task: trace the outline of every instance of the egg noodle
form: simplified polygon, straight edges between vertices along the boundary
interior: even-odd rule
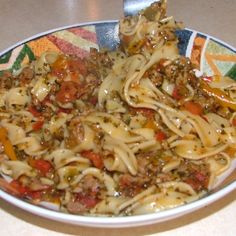
[[[5,71],[0,77],[0,185],[2,189],[18,197],[36,204],[51,203],[58,207],[60,211],[82,215],[104,215],[118,216],[144,214],[175,207],[198,199],[207,193],[217,182],[217,178],[229,168],[236,152],[236,84],[230,77],[198,75],[197,70],[189,59],[179,54],[177,45],[179,40],[174,32],[182,26],[166,15],[166,0],[151,5],[136,16],[123,18],[119,23],[120,45],[115,51],[98,51],[92,48],[89,56],[83,60],[74,56],[48,52],[43,53],[38,59],[16,71]]]

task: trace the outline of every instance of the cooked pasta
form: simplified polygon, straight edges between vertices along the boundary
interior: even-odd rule
[[[82,215],[92,215],[121,216],[152,213],[185,204],[204,196],[217,182],[218,177],[229,169],[236,152],[236,83],[228,77],[197,75],[195,66],[189,59],[179,54],[177,45],[178,39],[174,32],[182,26],[175,22],[173,18],[166,16],[166,0],[151,5],[136,16],[123,18],[120,22],[120,46],[114,51],[100,51],[92,48],[88,57],[83,60],[74,56],[61,54],[54,52],[46,52],[34,61],[16,71],[7,71],[0,77],[0,185],[2,189],[22,199],[44,206],[54,204],[63,212]]]

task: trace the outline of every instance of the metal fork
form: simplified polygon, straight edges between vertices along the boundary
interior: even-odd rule
[[[131,16],[136,14],[141,10],[149,6],[154,2],[158,2],[161,0],[123,0],[123,5],[124,15],[127,16],[131,15]],[[234,189],[236,189],[236,168],[231,175],[226,178],[220,185],[210,191],[210,193],[214,193],[218,191],[225,191],[226,194]]]
[[[130,15],[134,15],[138,13],[141,10],[149,6],[154,2],[157,2],[161,0],[123,0],[123,4],[124,14],[126,16]]]

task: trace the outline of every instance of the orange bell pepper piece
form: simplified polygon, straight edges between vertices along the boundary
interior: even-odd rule
[[[2,144],[4,148],[5,154],[12,160],[17,160],[17,157],[14,150],[13,146],[10,141],[8,137],[8,133],[6,129],[4,127],[0,127],[0,141]]]
[[[236,111],[236,103],[233,99],[220,89],[216,88],[212,88],[208,83],[202,80],[201,79],[200,84],[201,88],[210,96],[214,97],[222,106],[226,107],[231,108],[231,109]]]

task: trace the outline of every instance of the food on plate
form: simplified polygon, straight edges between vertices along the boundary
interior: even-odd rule
[[[236,148],[236,83],[228,77],[199,75],[195,66],[190,59],[180,55],[178,49],[178,38],[174,32],[182,26],[172,18],[166,16],[166,1],[161,1],[152,5],[135,16],[123,18],[119,23],[120,46],[114,51],[97,50],[92,48],[88,57],[83,59],[70,55],[66,55],[47,51],[34,61],[16,71],[5,71],[0,77],[0,185],[2,189],[18,197],[35,204],[52,203],[64,212],[81,215],[94,215],[121,216],[151,213],[185,204],[198,199],[206,194],[217,183],[217,177],[226,172],[235,156]]]

